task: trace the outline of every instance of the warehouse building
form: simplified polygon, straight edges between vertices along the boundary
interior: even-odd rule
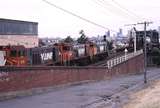
[[[3,19],[0,18],[0,46],[13,45],[23,45],[27,48],[36,47],[38,46],[38,23],[36,22],[21,21],[17,20]]]

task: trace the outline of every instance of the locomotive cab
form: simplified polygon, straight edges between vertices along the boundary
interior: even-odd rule
[[[91,58],[89,59],[93,59],[93,56],[97,54],[97,48],[96,44],[90,42],[86,44],[86,54]]]
[[[27,56],[26,52],[27,52],[25,47],[23,46],[2,46],[1,45],[0,50],[3,51],[4,55],[4,59],[6,60],[5,65],[13,65],[11,66],[15,65],[18,66],[27,65]]]
[[[54,46],[58,48],[59,52],[60,63],[63,65],[67,65],[68,64],[69,66],[69,62],[73,59],[74,55],[73,52],[73,48],[71,44],[65,43],[56,43]]]
[[[75,57],[77,58],[80,57],[78,58],[86,56],[85,44],[76,44],[78,45],[74,45],[73,48],[75,53]]]
[[[101,43],[97,43],[97,51],[98,53],[102,53],[107,51],[107,43],[105,42],[99,42]]]

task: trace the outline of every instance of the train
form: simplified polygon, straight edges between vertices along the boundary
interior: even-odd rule
[[[87,42],[89,43],[73,45],[68,43],[57,43],[51,46],[44,47],[26,48],[25,47],[20,45],[16,46],[9,46],[11,45],[5,46],[0,46],[0,62],[1,66],[5,65],[16,66],[31,66],[36,65],[34,66],[51,65],[55,65],[62,66],[60,65],[66,66],[70,65],[83,66],[93,62],[95,62],[101,59],[101,60],[107,57],[108,56],[107,43],[105,42],[98,43],[96,44],[91,42]]]
[[[31,48],[25,48],[25,47],[21,45],[13,46],[7,45],[9,46],[0,46],[0,66],[7,66],[5,65],[14,66],[48,66],[52,65],[57,66],[85,66],[92,63],[98,62],[98,61],[106,59],[110,54],[113,54],[111,52],[117,53],[118,52],[124,52],[125,48],[127,48],[129,52],[133,52],[134,44],[133,39],[129,39],[128,46],[123,47],[119,49],[110,50],[112,49],[110,49],[107,41],[97,42],[99,43],[88,42],[83,44],[79,44],[61,43],[57,43],[53,45],[45,47],[46,46]],[[147,51],[149,52],[155,47],[159,48],[160,44],[159,43],[159,35],[157,31],[151,30],[153,31],[147,31]],[[136,31],[136,38],[137,50],[139,49],[143,49],[144,42],[143,41],[144,31]]]

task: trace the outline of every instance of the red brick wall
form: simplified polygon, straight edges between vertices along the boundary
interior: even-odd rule
[[[144,63],[143,62],[143,55],[141,55],[127,61],[120,64],[110,69],[108,69],[104,67],[61,67],[19,67],[21,68],[13,67],[1,67],[0,70],[1,70],[0,75],[0,92],[2,93],[12,91],[28,90],[28,89],[40,87],[48,87],[58,85],[71,83],[83,81],[88,80],[102,80],[110,78],[113,76],[124,74],[139,72],[142,72],[143,70]]]

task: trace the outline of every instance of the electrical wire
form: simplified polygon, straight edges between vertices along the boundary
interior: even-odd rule
[[[127,11],[129,15],[130,14],[142,20],[146,20],[145,19],[138,15],[126,8],[116,1],[115,0],[111,0],[111,1],[122,9],[126,11],[126,13]]]
[[[114,13],[112,14],[118,15],[124,18],[128,18],[129,19],[129,17],[130,17],[130,20],[131,18],[134,22],[136,20],[132,18],[129,16],[125,14],[123,13],[125,12],[122,12],[118,9],[115,10],[115,6],[114,8],[111,4],[107,3],[109,4],[103,3],[101,1],[93,0],[91,1],[98,5],[102,8],[103,8],[108,11]],[[104,5],[105,4],[107,5]],[[105,12],[106,12],[106,11],[105,10]]]
[[[123,9],[118,6],[118,7],[112,4],[107,1],[102,0],[98,0],[96,1],[100,3],[98,4],[102,4],[100,5],[108,10],[112,11],[112,12],[121,16],[125,18],[128,18],[132,20],[137,22],[138,20],[139,22],[139,18],[138,18],[134,16],[133,16],[127,12],[125,11],[123,10],[125,9]]]
[[[44,2],[62,11],[73,16],[78,18],[84,21],[96,26],[101,28],[109,30],[113,32],[117,32],[117,31],[110,29],[102,25],[96,23],[83,17],[76,14],[72,12],[60,7],[60,6],[55,5],[55,4],[50,2],[46,0],[41,0]]]

